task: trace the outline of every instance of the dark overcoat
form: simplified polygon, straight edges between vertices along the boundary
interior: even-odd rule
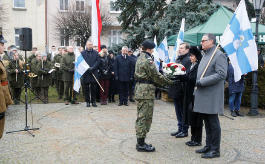
[[[109,95],[113,95],[118,94],[118,84],[116,80],[115,79],[115,75],[112,75],[111,73],[109,84]],[[109,71],[110,73],[114,72],[114,62],[115,58],[113,58],[115,57],[111,58],[111,66]]]
[[[93,73],[97,79],[97,80],[99,79],[98,72],[98,67],[100,62],[99,58],[98,51],[93,50],[91,51],[85,50],[81,52],[81,54],[86,62],[89,66],[90,67],[93,69]],[[96,82],[96,81],[92,74],[87,71],[83,74],[83,83],[87,83]]]
[[[110,69],[111,67],[112,61],[111,63],[111,58],[108,53],[108,51],[106,56],[104,56],[104,52],[102,50],[99,54],[99,57],[100,63],[98,67],[99,73],[99,79],[110,79],[111,75]],[[106,75],[104,75],[105,70],[106,71],[108,71],[108,74]]]
[[[114,70],[115,78],[118,78],[118,81],[125,82],[129,82],[131,77],[132,79],[134,76],[134,72],[133,65],[134,65],[133,61],[130,56],[126,55],[126,58],[125,58],[121,55],[117,55],[119,56],[116,56],[114,63],[115,68]]]
[[[200,127],[203,125],[203,121],[202,116],[201,114],[193,111],[194,100],[194,96],[193,94],[195,86],[197,76],[197,72],[199,63],[197,63],[192,69],[190,68],[187,69],[186,74],[185,76],[184,74],[182,79],[181,77],[181,81],[183,81],[184,94],[183,107],[183,120],[182,120],[185,125],[189,125],[195,127]]]

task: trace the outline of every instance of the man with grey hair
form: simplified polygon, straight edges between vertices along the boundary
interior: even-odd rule
[[[204,121],[206,133],[206,145],[203,149],[196,150],[196,153],[205,153],[200,156],[203,158],[211,158],[220,157],[220,149],[221,133],[221,129],[219,121],[218,114],[223,114],[224,104],[224,81],[227,74],[227,70],[228,66],[227,61],[225,54],[220,51],[215,45],[216,41],[215,35],[210,33],[206,33],[202,38],[201,42],[202,48],[205,53],[198,67],[196,86],[197,87],[194,91],[195,97],[194,107],[193,112],[201,113]],[[207,65],[212,56],[214,55],[203,77],[201,77],[206,68]],[[213,54],[216,49],[215,55]]]
[[[115,59],[114,64],[114,72],[115,80],[117,80],[119,84],[119,102],[118,106],[124,105],[128,106],[128,97],[129,85],[130,81],[133,81],[134,71],[133,66],[134,64],[131,58],[131,56],[128,56],[128,48],[127,46],[123,46],[121,52],[122,54],[117,56]]]

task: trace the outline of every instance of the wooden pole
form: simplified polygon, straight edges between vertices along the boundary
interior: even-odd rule
[[[102,87],[93,73],[92,74],[93,76],[102,90],[104,92],[105,92],[103,88]]]
[[[214,57],[217,50],[221,42],[220,40],[214,52],[213,53],[213,54],[210,59],[205,69],[200,78],[201,79],[202,79],[206,72],[213,58]],[[194,88],[197,89],[197,87]]]

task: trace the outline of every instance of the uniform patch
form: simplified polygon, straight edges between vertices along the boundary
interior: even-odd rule
[[[154,61],[150,61],[151,65],[153,62]]]

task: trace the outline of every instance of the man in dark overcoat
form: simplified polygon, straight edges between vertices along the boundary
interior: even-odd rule
[[[208,33],[202,37],[201,44],[204,51],[204,55],[202,59],[198,68],[197,76],[195,93],[194,112],[201,113],[204,121],[206,133],[206,146],[200,150],[196,150],[196,153],[204,153],[201,158],[209,158],[220,157],[221,128],[219,121],[218,114],[223,114],[224,104],[224,81],[227,74],[227,70],[228,66],[226,57],[224,53],[217,49],[214,56],[211,61],[207,70],[202,78],[201,77],[204,71],[216,48],[216,38],[214,34]]]
[[[122,49],[122,54],[116,57],[114,63],[115,68],[114,71],[115,79],[118,80],[119,84],[119,106],[124,105],[128,106],[128,97],[129,85],[130,81],[133,81],[134,73],[133,65],[134,65],[132,60],[130,56],[127,55],[128,51],[128,47],[127,46],[123,46]]]
[[[98,74],[98,67],[100,62],[99,58],[98,51],[93,50],[93,44],[91,41],[87,41],[86,45],[87,49],[87,50],[82,51],[81,53],[84,59],[89,66],[89,68],[83,75],[83,81],[85,89],[85,100],[87,104],[87,107],[90,107],[90,103],[92,103],[92,106],[97,107],[95,99],[96,97],[97,82],[96,79],[98,80],[99,79]],[[94,77],[93,75],[94,73]]]

